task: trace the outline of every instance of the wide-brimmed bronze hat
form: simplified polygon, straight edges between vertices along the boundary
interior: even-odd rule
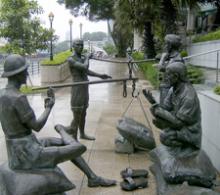
[[[20,55],[16,54],[12,54],[12,55],[7,56],[4,63],[4,71],[2,75],[0,76],[4,78],[13,76],[17,74],[22,72],[23,71],[28,68],[29,65],[26,62],[25,58]]]

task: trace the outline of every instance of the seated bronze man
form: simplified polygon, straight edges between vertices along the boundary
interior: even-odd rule
[[[165,97],[166,97],[169,89],[169,85],[168,80],[166,73],[166,67],[171,63],[176,62],[180,62],[184,63],[184,61],[180,54],[181,40],[180,36],[175,34],[167,34],[164,39],[165,44],[164,47],[165,50],[161,57],[159,64],[157,65],[158,69],[160,72],[159,76],[160,82],[160,87],[159,85],[160,93],[160,105],[163,105]]]
[[[163,129],[163,131],[160,136],[161,143],[167,146],[172,147],[183,148],[187,147],[192,149],[192,151],[200,149],[201,141],[201,114],[199,102],[196,92],[192,85],[188,82],[186,72],[187,74],[186,67],[183,63],[179,62],[175,62],[168,65],[166,69],[167,80],[170,87],[169,91],[164,101],[163,105],[157,104],[155,100],[152,96],[150,92],[143,90],[145,97],[152,103],[151,112],[155,118],[153,122],[158,128]]]
[[[212,187],[216,178],[216,172],[207,154],[201,148],[201,137],[202,133],[201,122],[201,113],[199,100],[196,92],[191,83],[188,82],[186,67],[182,62],[174,62],[167,65],[166,69],[167,83],[170,87],[167,95],[164,100],[163,104],[157,104],[150,91],[143,90],[144,95],[152,105],[151,108],[151,112],[154,118],[153,123],[162,130],[160,136],[160,140],[162,144],[150,152],[151,157],[153,158],[155,163],[151,168],[152,171],[158,179],[157,181],[158,185],[162,180],[165,187],[160,188],[161,191],[166,190],[168,184],[181,184],[186,182],[190,185],[200,186],[209,188]]]
[[[28,170],[50,168],[54,168],[59,163],[70,160],[85,173],[88,178],[88,186],[90,187],[115,185],[116,181],[105,179],[96,175],[80,155],[86,151],[86,147],[67,134],[64,127],[60,125],[55,126],[56,131],[60,134],[61,138],[50,138],[38,140],[32,130],[39,132],[45,124],[53,106],[54,106],[55,100],[54,94],[52,89],[48,89],[48,96],[45,100],[45,110],[37,120],[34,112],[30,106],[26,96],[19,91],[22,84],[26,84],[26,81],[28,74],[27,70],[28,66],[25,60],[22,56],[14,54],[7,57],[4,64],[4,72],[1,77],[7,77],[8,81],[6,87],[0,90],[0,120],[5,136],[8,154],[9,167],[14,170]]]

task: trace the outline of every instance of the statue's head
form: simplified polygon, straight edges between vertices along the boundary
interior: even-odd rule
[[[73,48],[80,46],[78,45],[83,46],[84,46],[84,43],[82,39],[77,39],[73,41],[73,46],[72,44]]]
[[[178,50],[180,48],[181,44],[181,39],[179,35],[171,34],[167,34],[165,37],[165,44],[167,48],[168,52],[170,50]]]
[[[76,53],[81,53],[83,50],[84,45],[83,40],[79,39],[77,39],[73,41],[73,47]]]
[[[25,71],[27,72],[28,64],[26,62],[25,58],[20,55],[16,54],[12,54],[12,55],[7,56],[4,63],[4,71],[2,75],[2,77],[11,77],[21,73]]]
[[[168,66],[166,68],[167,77],[168,77],[170,85],[173,86],[177,83],[180,82],[187,82],[187,69],[184,63],[180,62],[175,62],[168,64]]]

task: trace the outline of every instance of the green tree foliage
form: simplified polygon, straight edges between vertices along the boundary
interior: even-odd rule
[[[113,19],[115,18],[114,14],[115,4],[118,1],[110,0],[92,0],[94,1],[86,0],[58,0],[59,3],[64,4],[65,4],[66,8],[70,9],[71,13],[76,16],[80,15],[84,15],[92,21],[103,20],[108,20]],[[123,32],[120,31],[123,29],[115,28],[115,25],[112,33],[111,31],[112,38],[116,47],[118,52],[118,56],[122,57],[125,56],[127,47],[129,39],[125,38]]]
[[[128,30],[132,33],[133,33],[133,29],[137,29],[141,34],[144,34],[144,41],[145,57],[149,58],[153,58],[155,55],[155,51],[153,37],[153,31],[152,26],[153,22],[159,17],[160,0],[137,0],[139,1],[133,0],[118,0],[116,5],[115,8],[116,9],[115,13],[116,23],[118,24],[119,28],[126,28],[131,30]]]
[[[48,41],[54,33],[46,29],[41,26],[40,21],[37,15],[43,12],[42,7],[38,6],[37,1],[33,0],[1,0],[0,5],[0,37],[5,38],[8,42],[4,48],[8,53],[19,53],[23,55],[26,54],[30,54],[35,52],[39,49],[42,50],[48,48]],[[53,39],[55,40],[58,38],[54,35]]]
[[[177,27],[175,22],[177,17],[177,10],[175,5],[174,5],[172,0],[161,0],[161,12],[160,19],[163,31],[163,36],[167,35],[165,34],[176,33],[177,31]]]
[[[66,8],[70,9],[72,14],[76,16],[81,15],[83,15],[89,18],[89,20],[93,21],[110,19],[114,18],[113,12],[114,4],[115,1],[113,0],[71,0],[57,0],[58,3],[65,4]]]
[[[99,32],[101,31],[97,32],[93,32],[91,33],[87,32],[83,34],[83,40],[88,41],[88,40],[93,41],[103,41],[103,39],[107,37],[107,34],[104,32]]]
[[[132,8],[128,0],[125,0],[123,1],[120,0],[116,2],[115,7],[114,13],[115,17],[114,31],[112,33],[112,37],[114,37],[114,40],[116,46],[117,44],[118,55],[121,56],[125,56],[126,54],[126,50],[128,47],[133,48],[133,30],[134,26],[132,22],[133,19],[131,15],[132,9]]]
[[[149,58],[153,58],[155,56],[154,41],[154,37],[155,31],[160,31],[155,33],[160,36],[158,40],[162,41],[166,33],[177,33],[177,22],[183,10],[182,7],[187,8],[185,7],[193,8],[197,6],[197,3],[202,3],[211,2],[217,4],[220,0],[114,0],[92,0],[94,1],[86,0],[57,0],[62,3],[65,3],[66,7],[70,9],[75,15],[80,14],[84,15],[93,20],[108,19],[114,19],[115,25],[112,33],[112,37],[119,53],[123,54],[125,51],[127,46],[132,44],[133,40],[132,37],[133,29],[137,29],[140,33],[144,35],[144,39],[145,57]]]

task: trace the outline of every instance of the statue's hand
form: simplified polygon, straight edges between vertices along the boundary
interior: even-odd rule
[[[54,99],[53,99],[49,97],[48,97],[44,99],[45,107],[46,108],[52,108],[53,107],[55,102]]]
[[[152,121],[154,125],[158,128],[162,130],[163,129],[170,127],[169,123],[166,121],[158,117],[155,117],[155,119],[154,117]]]
[[[168,131],[166,134],[167,138],[169,138],[171,140],[176,140],[177,136],[177,132],[172,130],[173,131]]]
[[[151,104],[155,104],[156,102],[156,101],[152,94],[149,90],[143,89],[143,91],[142,91],[145,97]]]
[[[103,74],[99,77],[102,79],[107,79],[112,78],[112,77],[106,74]]]
[[[93,58],[93,53],[88,53],[86,56],[87,59],[89,59]]]
[[[55,96],[53,88],[50,87],[47,91],[47,96],[51,98],[55,99]]]
[[[54,90],[51,88],[50,87],[47,91],[47,99],[46,97],[44,101],[45,105],[45,108],[52,108],[53,107],[55,103],[55,99]]]

